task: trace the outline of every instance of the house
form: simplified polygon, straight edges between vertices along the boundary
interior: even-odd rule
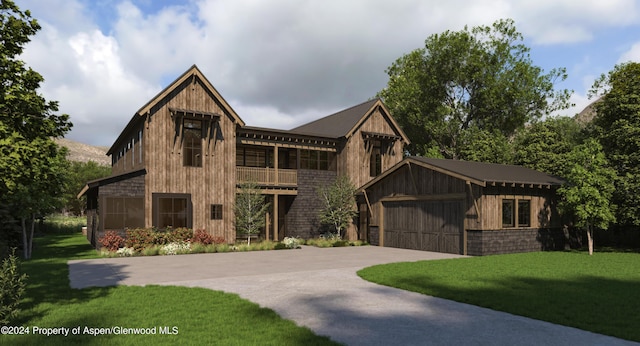
[[[184,227],[202,229],[231,243],[236,240],[233,206],[239,184],[249,181],[257,182],[270,205],[266,227],[261,237],[270,240],[280,240],[287,236],[313,237],[322,233],[317,217],[320,206],[316,191],[318,185],[331,183],[338,175],[347,175],[355,186],[362,186],[402,160],[404,147],[409,140],[379,99],[373,99],[315,121],[290,130],[271,129],[248,126],[195,65],[136,111],[108,151],[112,164],[112,176],[88,182],[78,196],[87,195],[88,238],[94,244],[105,231],[144,227]],[[363,222],[357,222],[347,231],[350,238],[364,237],[364,230],[358,227]],[[363,214],[369,213],[366,208],[360,207]]]
[[[374,245],[471,255],[483,255],[557,249],[564,249],[566,239],[556,207],[556,190],[564,182],[560,178],[520,166],[504,165],[418,157],[408,157],[365,184],[359,189],[360,201],[370,211],[365,238]]]

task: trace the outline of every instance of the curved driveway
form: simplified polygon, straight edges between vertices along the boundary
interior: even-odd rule
[[[235,293],[264,307],[271,308],[283,317],[347,345],[612,345],[639,345],[632,342],[483,308],[370,283],[358,277],[356,273],[359,269],[376,264],[461,257],[456,255],[370,246],[361,247],[327,248],[304,247],[300,250],[293,250],[122,258],[68,261],[71,287],[80,288],[95,286],[160,284],[201,287]]]

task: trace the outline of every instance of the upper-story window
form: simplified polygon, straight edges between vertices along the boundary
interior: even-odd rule
[[[184,119],[183,128],[183,165],[193,167],[202,167],[202,137],[203,128],[201,120],[189,119]]]
[[[335,171],[336,169],[335,157],[335,153],[327,151],[310,150],[302,149],[300,152],[300,169],[324,170],[328,170]]]
[[[372,146],[370,160],[370,176],[375,177],[381,174],[382,170],[382,158],[381,141],[377,140],[373,140],[371,144]]]

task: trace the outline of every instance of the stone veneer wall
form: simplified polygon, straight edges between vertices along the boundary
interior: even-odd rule
[[[299,169],[297,173],[298,194],[293,201],[291,206],[286,216],[286,236],[295,237],[300,237],[306,239],[316,237],[324,233],[318,219],[318,211],[322,208],[322,204],[317,194],[316,187],[329,184],[335,181],[337,174],[333,171],[309,170]]]
[[[520,229],[498,230],[467,230],[467,254],[474,256],[539,251],[546,250],[563,250],[569,243],[568,235],[561,229],[555,228],[550,229]]]

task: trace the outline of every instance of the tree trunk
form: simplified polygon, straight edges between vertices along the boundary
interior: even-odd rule
[[[588,224],[587,225],[587,233],[588,243],[589,255],[592,255],[593,253],[593,242],[594,244],[593,237],[593,231],[592,227]]]
[[[27,238],[26,223],[26,219],[25,217],[21,217],[22,234],[23,238],[23,255],[24,259],[29,259],[28,254],[28,243]]]
[[[31,223],[30,238],[29,236],[28,243],[29,250],[28,252],[29,258],[30,260],[32,256],[33,240],[35,224],[35,214],[32,214]]]

